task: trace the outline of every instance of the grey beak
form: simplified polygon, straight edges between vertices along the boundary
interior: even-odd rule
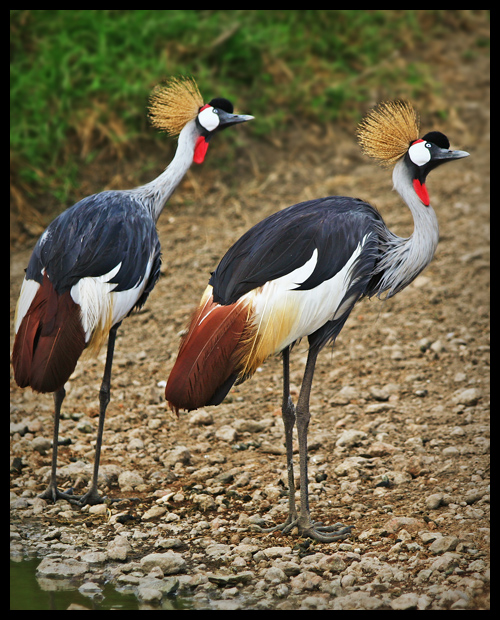
[[[217,131],[223,129],[232,125],[249,121],[254,119],[254,117],[250,115],[239,115],[226,112],[222,110],[219,110],[219,118],[220,120],[218,128],[217,126]]]

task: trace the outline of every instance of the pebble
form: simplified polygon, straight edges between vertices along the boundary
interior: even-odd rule
[[[418,609],[419,599],[419,595],[414,593],[408,593],[400,596],[391,601],[390,605],[393,610],[413,610]]]
[[[472,406],[476,405],[482,396],[481,391],[477,388],[474,387],[463,390],[459,390],[453,394],[452,401],[456,404],[460,404],[468,406]]]
[[[335,445],[338,447],[352,447],[359,444],[362,440],[366,439],[367,435],[365,432],[358,430],[354,429],[350,429],[344,431],[337,440]]]
[[[108,556],[111,560],[126,560],[128,555],[131,550],[131,545],[125,537],[121,536],[116,536],[113,540],[108,543],[106,549]]]
[[[425,503],[426,507],[430,510],[435,510],[439,508],[443,503],[443,494],[441,493],[434,493],[429,496],[425,499]]]
[[[200,409],[191,415],[189,419],[189,424],[197,426],[208,426],[214,423],[213,415],[209,412],[204,409]]]
[[[143,569],[148,572],[158,566],[162,571],[164,575],[170,575],[185,572],[186,568],[186,562],[181,554],[172,551],[168,551],[164,553],[154,553],[146,555],[140,560],[140,564]]]
[[[144,478],[135,471],[124,471],[118,475],[118,484],[122,490],[132,489],[140,485],[144,484]]]
[[[224,425],[217,429],[215,433],[215,437],[220,440],[228,443],[232,443],[236,441],[237,435],[237,430],[232,426],[228,425]]]
[[[66,579],[81,576],[87,573],[89,569],[89,564],[70,558],[65,559],[59,558],[45,557],[40,563],[37,568],[37,574],[42,577],[61,579]]]
[[[434,541],[430,544],[429,549],[432,553],[437,554],[455,550],[459,542],[458,538],[454,536],[441,536]]]

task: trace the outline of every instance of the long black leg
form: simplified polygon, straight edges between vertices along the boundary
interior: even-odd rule
[[[299,446],[300,488],[300,500],[301,500],[299,521],[302,527],[310,526],[310,519],[308,493],[308,457],[307,436],[310,417],[309,406],[310,395],[317,357],[317,353],[310,349],[309,350],[307,361],[298,401],[296,414],[297,416],[297,426]]]
[[[330,542],[347,538],[351,528],[349,527],[344,528],[340,523],[330,526],[323,526],[313,523],[310,516],[308,489],[308,458],[307,435],[310,417],[309,404],[313,378],[318,352],[315,347],[310,347],[296,410],[296,416],[299,446],[300,482],[300,510],[298,522],[299,532],[304,536],[310,537],[322,542]],[[326,535],[322,532],[337,532],[331,535]]]
[[[288,346],[283,352],[283,388],[282,417],[284,424],[287,467],[289,494],[289,511],[288,522],[293,523],[297,518],[297,514],[295,502],[295,489],[293,459],[293,430],[295,423],[295,410],[290,393],[289,366],[289,358],[290,350]]]
[[[105,416],[107,407],[110,400],[111,373],[114,351],[117,330],[122,323],[117,323],[111,328],[108,339],[107,352],[104,372],[99,395],[100,408],[98,428],[92,483],[87,493],[76,500],[72,502],[82,506],[88,504],[92,505],[102,503],[106,498],[101,497],[98,492],[98,476],[104,424]]]
[[[58,439],[61,407],[66,394],[64,387],[61,387],[58,391],[54,392],[54,419],[53,442],[51,473],[50,480],[46,490],[38,497],[51,500],[55,502],[59,499],[73,499],[71,493],[65,493],[60,491],[57,487],[57,477],[56,473],[57,469],[58,443]]]
[[[295,501],[295,488],[293,462],[293,430],[295,423],[295,410],[290,393],[289,366],[289,358],[290,350],[288,346],[282,353],[283,357],[283,389],[282,412],[282,417],[284,424],[287,466],[289,497],[289,515],[284,523],[270,528],[260,529],[265,532],[271,532],[280,530],[286,533],[297,523],[297,513]]]

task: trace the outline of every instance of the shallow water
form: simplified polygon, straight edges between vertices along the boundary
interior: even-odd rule
[[[21,559],[17,561],[10,560],[10,610],[66,610],[72,603],[84,606],[88,609],[103,610],[175,609],[185,609],[189,607],[186,602],[173,598],[163,600],[161,605],[157,607],[142,604],[133,593],[117,591],[111,584],[105,585],[99,595],[92,597],[84,595],[74,585],[54,579],[46,580],[42,583],[37,579],[36,569],[41,559]]]

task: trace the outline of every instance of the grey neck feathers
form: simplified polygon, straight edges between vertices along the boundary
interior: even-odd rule
[[[141,201],[150,212],[155,222],[157,221],[167,201],[171,196],[183,178],[193,162],[194,150],[196,140],[199,135],[196,126],[194,119],[186,124],[179,135],[177,148],[173,159],[167,168],[156,179],[145,185],[136,188],[130,191],[137,198]]]
[[[432,206],[426,206],[421,202],[414,189],[409,172],[403,160],[399,160],[396,164],[393,173],[393,179],[394,187],[411,210],[414,222],[414,233],[408,238],[401,238],[394,234],[385,227],[380,231],[384,254],[377,266],[375,273],[381,275],[377,288],[377,295],[390,297],[409,285],[425,268],[432,261],[439,239],[439,230],[437,218]]]

